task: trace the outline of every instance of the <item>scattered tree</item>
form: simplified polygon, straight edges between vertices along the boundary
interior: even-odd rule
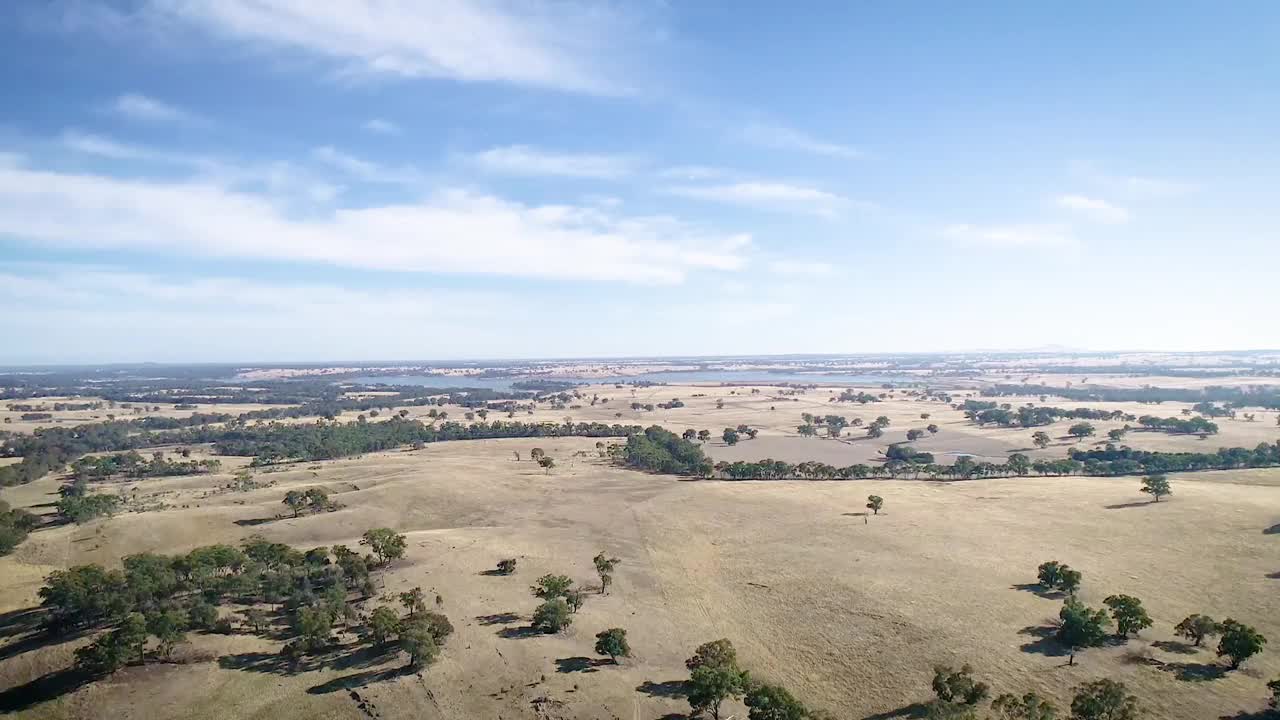
[[[1056,635],[1059,642],[1070,650],[1069,664],[1073,665],[1075,655],[1078,650],[1102,645],[1106,638],[1109,621],[1104,610],[1088,608],[1073,597],[1066,600],[1060,612],[1060,624]]]
[[[736,649],[727,638],[705,643],[696,648],[694,655],[687,659],[685,663],[687,668],[692,672],[700,667],[708,666],[715,667],[737,667]]]
[[[1137,633],[1153,624],[1139,599],[1135,597],[1121,594],[1117,594],[1106,597],[1103,602],[1111,609],[1112,615],[1117,627],[1117,634],[1123,637]]]
[[[401,620],[393,609],[384,605],[375,609],[370,617],[368,625],[370,637],[374,643],[380,646],[385,645],[394,636],[399,634],[401,627]]]
[[[515,558],[501,559],[497,564],[497,572],[503,575],[509,575],[514,572],[518,561]]]
[[[1202,646],[1203,642],[1206,637],[1217,635],[1221,633],[1221,628],[1220,624],[1207,615],[1193,614],[1184,619],[1175,626],[1175,634],[1193,641],[1194,646]]]
[[[385,566],[393,560],[404,556],[407,542],[405,536],[397,533],[389,528],[376,528],[365,531],[359,544],[369,546],[371,550],[378,559],[380,565]]]
[[[1091,423],[1081,423],[1073,424],[1068,430],[1068,434],[1076,438],[1077,442],[1087,437],[1094,435],[1096,431],[1095,427]]]
[[[987,697],[990,687],[985,683],[973,679],[971,666],[965,663],[960,669],[956,670],[948,666],[935,666],[932,687],[935,694],[940,701],[948,703],[957,703],[967,705],[975,705]]]
[[[750,683],[748,674],[737,667],[735,663],[701,665],[693,669],[687,686],[688,692],[687,698],[695,717],[709,712],[713,720],[719,720],[721,705],[725,700],[744,695]]]
[[[1002,694],[993,700],[991,708],[998,720],[1057,720],[1057,711],[1054,705],[1033,692],[1028,692],[1020,697],[1010,694]]]
[[[866,504],[867,508],[872,510],[874,515],[878,515],[879,510],[882,509],[884,501],[882,497],[875,495],[870,495]]]
[[[1246,660],[1261,651],[1266,642],[1266,638],[1259,633],[1252,627],[1229,618],[1221,624],[1221,635],[1217,649],[1217,655],[1228,657],[1231,669],[1236,669]]]
[[[531,591],[536,597],[546,600],[564,596],[572,587],[573,581],[568,576],[547,574],[537,580]]]
[[[607,557],[603,551],[593,558],[593,562],[601,582],[600,592],[605,593],[612,582],[614,569],[620,563],[620,559]]]
[[[1032,440],[1033,444],[1042,449],[1046,448],[1050,444],[1051,440],[1050,436],[1045,431],[1036,431],[1032,436]]]
[[[400,593],[398,597],[400,604],[405,607],[409,618],[412,619],[418,613],[426,611],[425,596],[423,590],[419,587],[414,587],[408,591]]]
[[[534,626],[547,633],[559,633],[565,628],[572,624],[571,610],[564,597],[554,597],[541,604],[534,612],[533,621]]]
[[[544,455],[538,459],[538,465],[544,469],[545,473],[549,475],[550,470],[555,467],[555,462],[553,458]]]
[[[1078,687],[1071,703],[1071,720],[1135,720],[1139,715],[1139,708],[1136,696],[1129,694],[1125,685],[1120,682],[1105,678],[1084,684]]]
[[[630,648],[626,638],[626,630],[621,628],[611,628],[596,634],[595,653],[609,656],[613,664],[617,664],[617,657],[630,657]]]
[[[430,626],[426,621],[406,623],[399,633],[401,647],[410,655],[409,667],[420,668],[434,661],[439,653],[439,648]]]
[[[725,428],[722,434],[722,439],[726,444],[731,446],[737,444],[739,440],[739,435],[737,431],[731,428]]]
[[[1166,475],[1160,474],[1143,477],[1141,491],[1152,496],[1154,502],[1159,502],[1160,498],[1172,494],[1169,481]]]

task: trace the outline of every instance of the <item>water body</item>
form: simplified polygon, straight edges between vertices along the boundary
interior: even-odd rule
[[[693,383],[823,384],[870,385],[893,382],[901,383],[911,381],[909,377],[871,374],[838,374],[791,372],[775,372],[755,370],[698,370],[694,371],[663,371],[631,376],[616,376],[600,378],[581,378],[557,377],[544,379],[588,383],[628,383],[637,381],[672,384]],[[438,388],[460,388],[465,387],[507,390],[516,382],[540,378],[516,377],[464,377],[433,375],[398,375],[394,376],[364,376],[347,381],[362,384],[404,385]]]
[[[418,386],[434,388],[482,388],[496,390],[512,390],[512,384],[524,378],[463,377],[436,375],[403,375],[389,376],[363,376],[342,381],[352,383],[370,385],[391,385]]]

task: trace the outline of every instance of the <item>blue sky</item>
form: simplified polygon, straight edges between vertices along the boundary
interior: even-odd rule
[[[21,0],[0,7],[0,338],[0,362],[383,360],[569,356],[916,351],[1039,347],[1184,350],[1280,347],[1280,197],[1280,7],[1273,3],[1048,3],[484,2],[476,0],[136,0],[129,2]]]

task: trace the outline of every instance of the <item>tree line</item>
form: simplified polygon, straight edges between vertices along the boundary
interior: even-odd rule
[[[1280,409],[1280,389],[1273,386],[1211,386],[1203,388],[1163,388],[1155,387],[1133,388],[1077,387],[1055,387],[1025,384],[998,384],[981,390],[982,396],[1046,396],[1051,395],[1078,401],[1135,402],[1153,404],[1168,402],[1198,403],[1203,402],[1223,402],[1236,407],[1255,406],[1271,409]]]

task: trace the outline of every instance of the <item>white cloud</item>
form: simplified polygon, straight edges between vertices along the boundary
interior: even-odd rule
[[[1129,176],[1103,178],[1104,182],[1108,185],[1119,190],[1155,197],[1175,197],[1189,194],[1195,192],[1198,188],[1196,184],[1183,181],[1151,177]]]
[[[723,168],[695,165],[687,165],[683,166],[674,166],[660,170],[657,174],[660,177],[685,181],[698,181],[720,179],[735,177],[738,173]]]
[[[316,160],[338,169],[359,180],[370,183],[387,184],[404,184],[409,185],[421,183],[423,179],[420,173],[410,168],[391,168],[347,154],[330,146],[324,146],[313,149],[312,154]]]
[[[826,262],[787,259],[774,261],[770,263],[769,267],[772,272],[782,275],[794,276],[823,277],[833,275],[836,267]]]
[[[109,138],[69,129],[62,134],[61,141],[64,146],[81,153],[122,160],[151,160],[164,159],[165,155],[137,146],[118,142]]]
[[[978,226],[967,224],[954,224],[944,229],[943,235],[963,245],[1003,248],[1034,247],[1044,248],[1073,247],[1079,243],[1068,228],[1059,225],[1045,224],[1019,224]]]
[[[163,123],[196,123],[202,121],[198,116],[159,100],[142,95],[130,93],[118,96],[110,106],[112,112],[139,121]]]
[[[739,133],[742,139],[753,144],[777,149],[792,150],[829,157],[845,159],[854,159],[864,155],[861,151],[851,146],[820,140],[797,130],[773,125],[750,124]]]
[[[827,216],[833,215],[842,207],[848,204],[846,198],[820,189],[780,182],[752,181],[713,185],[692,185],[674,186],[663,189],[667,194],[725,203],[799,212]]]
[[[1104,200],[1073,194],[1059,195],[1055,200],[1056,204],[1060,207],[1080,212],[1096,220],[1111,223],[1124,223],[1131,217],[1126,209],[1113,205]]]
[[[501,174],[531,176],[553,176],[602,179],[616,179],[632,173],[634,162],[631,158],[613,155],[562,153],[544,150],[525,145],[495,147],[476,154],[471,159],[476,164],[487,171]]]
[[[611,81],[602,68],[625,36],[617,26],[621,21],[604,6],[506,0],[380,0],[376,2],[315,2],[311,0],[153,0],[151,10],[163,17],[188,21],[230,37],[280,47],[307,51],[346,62],[360,72],[416,77],[443,77],[466,81],[491,81],[588,93],[617,94],[625,90]]]
[[[409,272],[462,273],[625,281],[635,283],[677,283],[694,270],[735,270],[742,267],[749,237],[702,233],[670,217],[616,217],[596,208],[553,205],[531,206],[456,190],[444,190],[419,203],[343,209],[302,218],[289,215],[267,195],[234,190],[203,180],[179,182],[117,179],[103,176],[7,168],[0,169],[0,234],[56,246],[116,248],[187,255],[324,263],[348,267]]]
[[[390,135],[398,135],[402,133],[402,129],[395,123],[379,118],[374,118],[365,122],[362,127],[366,130],[379,134]]]

